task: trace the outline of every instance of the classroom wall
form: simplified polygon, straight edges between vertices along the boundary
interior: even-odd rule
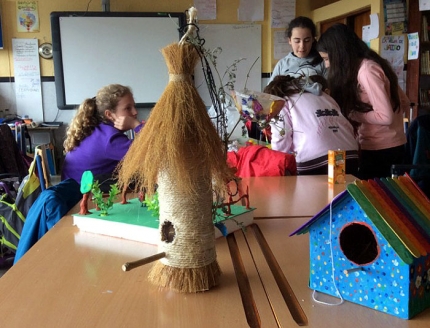
[[[88,11],[102,11],[101,0],[38,0],[39,8],[40,32],[32,33],[18,33],[16,27],[16,2],[13,0],[1,0],[2,10],[3,35],[5,43],[4,49],[0,51],[0,77],[9,77],[13,75],[14,70],[11,49],[12,38],[38,38],[39,44],[52,41],[49,15],[53,11],[85,11],[88,6]],[[135,12],[139,11],[143,12],[147,11],[164,12],[184,12],[194,2],[189,0],[163,1],[116,0],[110,0],[110,11],[128,11]],[[262,28],[262,40],[263,42],[261,66],[262,64],[262,72],[271,72],[272,67],[271,56],[271,46],[270,27],[268,23],[268,18],[270,14],[270,6],[271,0],[264,0],[265,4],[265,21],[261,22]],[[237,20],[237,10],[240,0],[217,0],[217,20],[213,21],[200,21],[200,23],[241,24]],[[41,59],[41,77],[54,76],[54,71],[52,60]]]
[[[101,0],[39,0],[38,5],[40,25],[40,32],[30,33],[17,33],[16,0],[1,0],[1,13],[3,29],[4,49],[0,51],[0,89],[0,110],[8,109],[10,113],[16,113],[14,86],[12,81],[14,74],[12,47],[12,38],[35,38],[39,40],[39,44],[46,42],[52,42],[50,22],[50,13],[54,11],[87,11],[102,11]],[[40,59],[42,82],[42,91],[44,115],[44,121],[58,121],[69,122],[74,114],[74,110],[66,111],[57,109],[55,97],[54,68],[52,59]],[[151,12],[185,12],[194,2],[189,0],[162,1],[110,0],[110,11]],[[265,0],[265,22],[257,22],[262,25],[262,57],[260,62],[263,73],[270,73],[275,63],[272,59],[271,30],[268,21],[271,0]],[[201,21],[199,23],[241,24],[237,20],[237,9],[241,0],[217,0],[217,20]],[[149,111],[143,110],[139,112],[139,118],[145,118]],[[29,116],[31,116],[31,108],[29,110]]]
[[[39,40],[39,44],[46,42],[52,43],[50,21],[50,12],[55,11],[102,11],[101,0],[39,0],[38,5],[40,25],[40,32],[30,33],[17,33],[16,0],[0,0],[4,47],[0,52],[0,117],[2,110],[8,109],[10,114],[16,112],[14,84],[13,80],[14,72],[12,51],[12,38],[35,38]],[[314,0],[298,0],[296,4],[296,15],[310,16],[316,23],[332,18],[369,6],[371,7],[371,13],[378,13],[380,17],[381,31],[383,31],[383,22],[381,18],[383,0],[364,0],[360,1],[340,0],[315,10],[311,10]],[[75,110],[59,110],[56,106],[53,59],[40,59],[42,82],[42,96],[45,121],[61,121],[68,123],[74,115]],[[110,11],[147,11],[170,12],[183,12],[193,4],[192,0],[182,0],[170,1],[166,0],[154,1],[126,0],[110,0]],[[273,56],[273,35],[275,30],[270,27],[271,4],[272,0],[263,0],[265,5],[265,21],[259,22],[262,26],[262,51],[261,66],[263,74],[267,76],[272,70],[277,61]],[[237,9],[241,0],[217,0],[217,19],[213,21],[199,21],[203,24],[217,23],[224,24],[241,24],[237,20]],[[64,137],[64,128],[56,132],[58,147],[61,151],[61,144]],[[379,39],[372,41],[371,45],[375,50],[379,50]],[[146,118],[147,112],[139,113],[139,118]],[[262,79],[262,86],[267,84],[267,77]],[[31,109],[29,108],[29,113],[31,117]],[[91,78],[83,76],[82,78]]]
[[[83,11],[87,10],[92,11],[102,11],[101,0],[39,0],[40,32],[32,33],[18,33],[16,26],[16,0],[1,0],[1,4],[4,45],[4,49],[0,51],[0,77],[9,77],[14,76],[13,60],[11,50],[12,38],[35,38],[39,39],[39,44],[52,41],[49,15],[53,11]],[[301,0],[296,2],[296,14],[310,17],[318,22],[369,6],[371,7],[371,12],[381,14],[383,0],[365,0],[359,1],[341,0],[315,10],[310,9],[313,0]],[[189,8],[193,1],[186,0],[162,1],[114,0],[110,0],[110,11],[139,11],[182,12]],[[261,64],[263,73],[270,73],[275,65],[277,60],[273,58],[273,30],[270,26],[270,10],[271,0],[264,0],[265,6],[265,21],[259,22],[262,26],[262,53]],[[213,21],[201,21],[201,23],[227,23],[231,24],[243,22],[237,22],[237,9],[241,0],[217,0],[217,19]],[[53,61],[41,58],[40,64],[42,77],[54,77]],[[378,47],[377,39],[372,46]],[[381,30],[383,30],[383,22],[381,22]]]
[[[32,33],[18,33],[16,27],[16,2],[12,0],[1,0],[1,4],[4,45],[4,49],[0,51],[0,77],[10,77],[14,75],[11,50],[12,38],[37,38],[39,43],[52,42],[49,16],[52,11],[86,11],[102,11],[101,1],[79,0],[39,0],[40,32]],[[365,0],[359,1],[341,0],[315,10],[310,10],[312,0],[302,0],[296,2],[296,14],[308,16],[318,22],[369,6],[371,7],[371,13],[381,14],[383,0]],[[182,12],[189,8],[190,4],[189,0],[143,2],[134,0],[111,0],[110,5],[110,11],[177,11]],[[277,61],[273,58],[273,31],[270,27],[270,10],[271,0],[265,0],[265,19],[262,23],[262,53],[261,64],[263,73],[270,73]],[[217,0],[217,21],[201,21],[201,23],[237,23],[237,10],[240,0]],[[53,61],[41,58],[41,77],[54,77]],[[379,50],[379,40],[372,41],[372,47]],[[383,22],[380,18],[381,29],[383,31]]]
[[[47,42],[52,43],[50,20],[50,13],[54,11],[102,11],[101,0],[38,0],[38,7],[40,26],[40,31],[33,33],[17,33],[16,0],[0,0],[4,45],[4,49],[0,51],[0,118],[6,114],[16,114],[16,106],[14,85],[13,81],[14,73],[12,47],[12,38],[37,38],[40,44]],[[44,59],[40,57],[40,61],[42,81],[42,96],[44,116],[44,121],[60,121],[67,123],[55,132],[57,155],[62,154],[62,143],[64,139],[66,125],[74,116],[75,110],[58,110],[56,103],[54,76],[54,68],[52,59]],[[193,5],[193,0],[184,0],[168,1],[110,0],[110,11],[139,12],[183,12]],[[267,22],[270,12],[270,6],[271,0],[265,0],[265,22],[259,22],[262,26],[262,38],[263,42],[261,64],[262,72],[271,72],[272,67],[271,54],[271,45],[270,28]],[[200,23],[241,24],[237,20],[237,9],[241,0],[217,0],[217,20],[211,21],[200,21]],[[148,110],[139,110],[139,118],[144,119],[148,114]],[[31,118],[31,107],[26,114]],[[83,51],[83,61],[86,53]],[[89,75],[81,78],[91,78]]]

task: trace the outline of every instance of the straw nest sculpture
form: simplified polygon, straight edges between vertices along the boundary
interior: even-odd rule
[[[181,292],[194,292],[205,291],[218,284],[221,271],[216,258],[214,227],[212,220],[213,192],[223,192],[227,182],[233,177],[233,173],[226,163],[225,147],[209,117],[206,108],[193,83],[192,76],[194,69],[200,58],[197,49],[190,43],[174,43],[162,49],[169,73],[169,82],[150,115],[145,126],[137,136],[119,167],[119,187],[134,183],[137,190],[144,189],[150,198],[157,187],[160,211],[160,233],[159,252],[165,252],[165,257],[153,264],[148,277],[154,284]]]

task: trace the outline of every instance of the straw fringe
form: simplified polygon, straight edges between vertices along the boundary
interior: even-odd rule
[[[221,191],[225,190],[225,183],[234,176],[226,161],[226,150],[214,126],[210,119],[205,106],[194,85],[184,80],[170,81],[166,87],[164,92],[151,112],[144,129],[137,136],[119,167],[119,187],[134,182],[139,189],[146,188],[149,197],[154,192],[157,182],[158,172],[168,169],[170,174],[180,190],[186,195],[194,195],[195,191],[192,182],[192,175],[203,166],[207,167],[213,179],[214,184],[213,188]],[[183,75],[191,75],[199,58],[197,51],[193,45],[186,44],[181,46],[175,43],[162,49],[170,74]]]
[[[221,270],[217,261],[215,261],[201,268],[177,268],[165,265],[159,261],[155,263],[150,270],[148,278],[150,282],[161,287],[169,288],[178,292],[187,293],[203,292],[219,284],[219,278],[221,274]]]

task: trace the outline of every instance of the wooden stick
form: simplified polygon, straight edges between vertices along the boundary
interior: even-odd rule
[[[152,262],[162,258],[166,256],[166,254],[165,252],[161,252],[145,258],[131,262],[126,262],[126,263],[122,265],[122,270],[125,271],[130,271],[130,270],[135,268]]]
[[[308,320],[306,315],[296,297],[293,290],[289,284],[271,249],[258,225],[254,223],[248,227],[251,227],[268,265],[273,275],[286,304],[289,309],[292,316],[296,323],[300,326],[308,326]]]
[[[354,267],[356,268],[347,269],[343,271],[344,273],[345,274],[349,274],[354,272],[363,270],[363,267]]]
[[[236,276],[237,281],[248,325],[253,328],[261,328],[261,321],[257,307],[252,292],[249,280],[241,257],[239,248],[236,241],[235,235],[233,233],[226,236],[229,249],[231,256],[234,269]]]

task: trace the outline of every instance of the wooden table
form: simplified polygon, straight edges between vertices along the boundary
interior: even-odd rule
[[[346,176],[346,184],[328,184],[327,176],[323,175],[317,176],[296,176],[274,177],[258,177],[242,178],[242,189],[249,185],[250,205],[257,208],[254,212],[254,218],[298,217],[303,216],[308,217],[312,217],[326,206],[336,195],[345,190],[347,184],[353,182],[356,178],[350,174]]]
[[[13,267],[0,280],[0,306],[2,310],[1,327],[176,327],[248,327],[226,239],[217,239],[218,260],[223,272],[219,286],[205,293],[191,294],[181,294],[157,288],[146,280],[149,264],[127,272],[120,271],[124,262],[150,255],[156,251],[156,246],[81,232],[73,226],[71,216],[66,216]],[[430,320],[430,309],[411,320],[404,320],[348,302],[338,306],[328,306],[317,304],[312,300],[312,291],[307,287],[309,267],[309,248],[307,235],[287,237],[289,233],[305,222],[306,218],[256,220],[307,317],[309,327],[428,327]],[[250,283],[262,327],[277,327],[275,316],[282,327],[296,327],[259,247],[248,229],[246,233],[252,254],[241,231],[235,233],[240,252]]]
[[[72,216],[66,216],[26,253],[24,257],[0,279],[0,307],[2,311],[0,327],[23,327],[149,327],[154,328],[211,327],[249,327],[247,320],[228,244],[232,237],[218,239],[216,244],[219,263],[223,272],[219,286],[205,293],[181,294],[154,286],[146,280],[150,264],[127,272],[120,270],[123,263],[151,255],[157,251],[156,246],[115,238],[81,232],[72,224]],[[312,300],[312,292],[308,287],[309,265],[309,242],[308,235],[288,237],[290,233],[307,221],[309,217],[287,217],[256,220],[283,274],[287,279],[308,320],[308,327],[335,328],[362,327],[401,327],[424,328],[430,325],[430,308],[411,320],[405,320],[348,302],[338,306],[321,305]],[[234,233],[255,304],[255,312],[261,323],[261,327],[298,327],[293,319],[251,227],[244,234],[241,230]],[[335,303],[335,298],[319,294],[318,299]],[[76,212],[77,207],[70,212]]]

